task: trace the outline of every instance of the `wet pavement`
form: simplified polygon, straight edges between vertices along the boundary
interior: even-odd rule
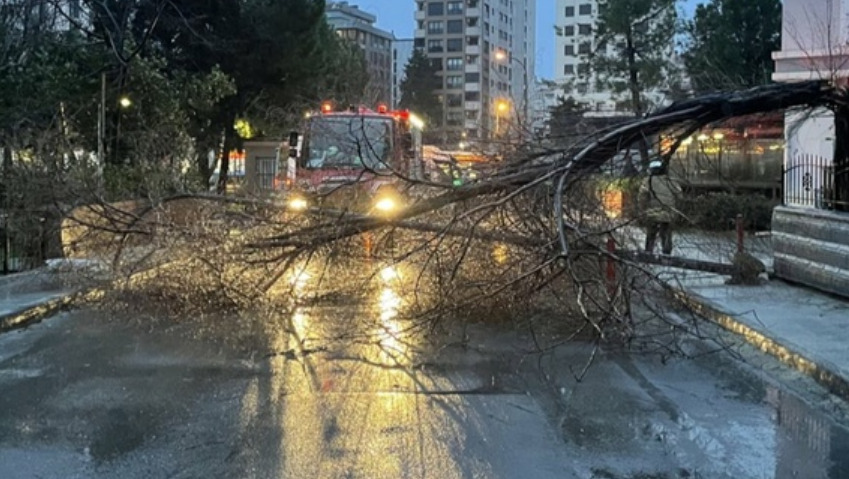
[[[390,276],[361,303],[314,304],[268,319],[264,341],[249,349],[195,336],[192,321],[153,326],[143,317],[82,310],[67,313],[27,329],[0,335],[0,478],[233,478],[400,478],[716,478],[849,478],[849,433],[817,400],[816,386],[797,378],[803,391],[785,387],[771,377],[720,352],[693,360],[660,361],[655,356],[602,352],[581,382],[574,380],[592,351],[590,345],[574,344],[535,355],[528,334],[505,327],[476,325],[466,330],[468,342],[452,331],[437,349],[403,317],[405,301]],[[296,288],[308,288],[309,276],[293,279]]]

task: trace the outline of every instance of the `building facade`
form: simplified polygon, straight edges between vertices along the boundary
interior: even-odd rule
[[[443,105],[443,118],[439,125],[435,125],[444,146],[454,147],[462,143],[473,147],[529,128],[530,95],[535,69],[535,28],[536,0],[417,0],[415,40],[416,47],[422,49],[436,66],[443,83],[437,94]]]
[[[414,51],[414,39],[394,39],[392,45],[392,88],[391,103],[393,108],[397,108],[401,100],[402,93],[401,86],[406,77],[405,70],[406,66]]]
[[[849,199],[843,192],[849,190],[849,171],[835,163],[835,143],[839,134],[832,110],[821,109],[811,112],[787,112],[785,116],[784,187],[784,204],[774,210],[772,224],[775,276],[833,293],[849,297],[849,267],[843,259],[849,256]],[[842,85],[849,83],[849,0],[783,0],[781,50],[773,53],[775,64],[773,80],[777,82],[790,82],[819,79]]]
[[[393,99],[392,46],[394,38],[392,33],[379,29],[374,25],[377,19],[375,15],[360,10],[358,6],[349,4],[345,2],[332,2],[327,5],[326,18],[329,25],[343,38],[360,46],[364,53],[370,78],[367,87],[365,101],[373,104],[382,103],[389,104]]]

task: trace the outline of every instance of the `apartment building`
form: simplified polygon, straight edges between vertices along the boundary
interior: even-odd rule
[[[393,82],[392,47],[394,35],[375,26],[376,16],[359,9],[360,7],[344,2],[329,2],[326,9],[326,18],[329,25],[334,28],[340,36],[360,46],[364,52],[370,77],[366,92],[366,101],[376,104],[380,102],[388,104],[393,100]]]
[[[417,0],[415,40],[416,47],[422,49],[436,66],[443,83],[437,93],[444,106],[443,120],[433,127],[440,135],[445,146],[454,147],[461,142],[473,146],[517,132],[528,125],[529,97],[535,70],[535,24],[536,0]]]

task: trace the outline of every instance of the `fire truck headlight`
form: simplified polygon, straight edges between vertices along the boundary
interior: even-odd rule
[[[399,202],[395,199],[387,196],[376,198],[374,206],[377,211],[383,213],[390,213],[396,211],[400,206]]]
[[[306,210],[309,206],[308,202],[305,198],[298,196],[294,196],[288,200],[287,205],[287,209],[294,211],[302,211]]]

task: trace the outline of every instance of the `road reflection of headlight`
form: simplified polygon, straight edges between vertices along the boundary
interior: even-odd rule
[[[507,246],[501,243],[497,243],[493,248],[492,253],[492,257],[495,262],[499,264],[505,264],[509,257],[509,250]]]
[[[400,274],[395,266],[387,266],[381,270],[380,275],[381,279],[385,282],[390,282],[396,280],[400,278]]]
[[[293,292],[296,297],[301,297],[304,293],[309,284],[311,276],[307,269],[306,265],[293,269],[289,278],[289,284],[291,285]]]
[[[380,295],[378,307],[379,307],[381,325],[379,333],[380,339],[380,344],[383,349],[386,359],[392,359],[395,353],[403,352],[405,348],[401,338],[402,330],[401,325],[396,318],[402,303],[400,296],[390,288],[383,288]]]
[[[304,197],[297,197],[290,198],[287,203],[287,209],[294,211],[302,211],[306,210],[309,206],[308,202]]]

